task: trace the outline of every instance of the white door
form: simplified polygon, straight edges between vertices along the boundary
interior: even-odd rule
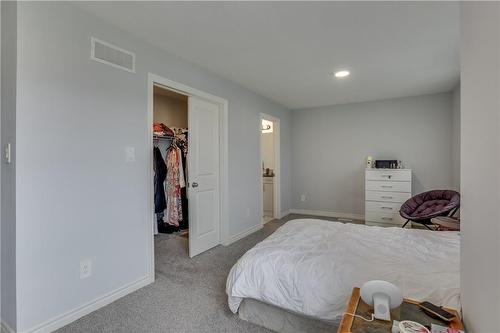
[[[189,97],[188,103],[189,111],[188,115],[189,129],[188,175],[189,181],[189,254],[191,258],[213,247],[220,243],[220,218],[219,167],[219,113],[220,105],[195,97]]]

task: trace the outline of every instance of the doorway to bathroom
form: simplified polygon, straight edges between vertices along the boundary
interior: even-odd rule
[[[279,119],[275,117],[265,114],[261,114],[260,118],[261,146],[261,154],[262,192],[262,223],[264,224],[274,219],[280,218],[280,170],[280,146],[279,123]]]

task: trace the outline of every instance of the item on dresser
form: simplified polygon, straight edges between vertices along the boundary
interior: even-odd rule
[[[375,163],[375,168],[382,169],[396,169],[398,164],[398,161],[396,160],[376,160]]]
[[[400,226],[405,222],[399,216],[398,212],[402,204],[411,197],[412,179],[412,171],[409,169],[367,169],[365,172],[365,224],[385,227]]]
[[[368,156],[366,160],[366,168],[371,169],[373,166],[373,160],[372,156]]]

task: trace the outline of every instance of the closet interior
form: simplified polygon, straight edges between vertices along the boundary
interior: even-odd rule
[[[188,170],[187,166],[188,156],[188,97],[170,90],[154,85],[153,110],[153,146],[154,188],[154,206],[156,220],[155,227],[155,234],[162,233],[179,233],[187,238],[189,227],[189,217],[187,191]]]

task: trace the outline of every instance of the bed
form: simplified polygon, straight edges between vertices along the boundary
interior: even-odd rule
[[[353,287],[360,286],[368,280],[377,279],[389,281],[400,287],[405,297],[422,300],[459,309],[459,257],[460,237],[458,232],[441,232],[396,228],[385,228],[312,219],[301,219],[287,222],[266,239],[255,246],[242,256],[232,268],[227,279],[226,289],[229,307],[233,313],[239,312],[241,318],[281,332],[331,330],[328,325],[336,325],[340,320]]]

